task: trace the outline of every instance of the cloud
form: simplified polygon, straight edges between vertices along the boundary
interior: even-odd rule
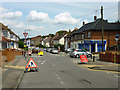
[[[28,14],[27,19],[29,21],[34,21],[45,22],[53,24],[75,24],[80,23],[80,18],[76,19],[72,17],[70,13],[67,12],[61,13],[55,16],[54,19],[51,19],[48,15],[47,13],[40,12],[36,12],[35,10],[33,11],[32,11]]]
[[[46,27],[42,26],[37,26],[31,25],[27,25],[27,29],[28,28],[32,31],[41,31]]]
[[[25,30],[26,26],[23,22],[19,22],[15,20],[7,19],[4,20],[4,18],[1,22],[5,25],[9,26],[16,29],[23,29],[24,28]],[[16,23],[17,23],[17,24],[16,25]]]
[[[3,12],[5,12],[9,10],[1,7],[0,6],[0,11]]]
[[[54,21],[54,23],[61,24],[76,24],[80,22],[80,18],[78,19],[73,18],[70,13],[66,12],[62,13],[61,13],[55,16]]]
[[[32,11],[28,14],[27,19],[29,21],[36,21],[45,22],[49,22],[51,20],[48,15],[47,13],[39,12],[38,12],[34,10]]]
[[[18,11],[14,12],[10,12],[4,13],[1,15],[0,16],[1,17],[3,18],[1,19],[15,19],[21,17],[23,15],[22,12]]]

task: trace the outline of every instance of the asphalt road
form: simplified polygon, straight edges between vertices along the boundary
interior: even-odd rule
[[[118,88],[118,78],[113,76],[114,75],[109,74],[105,72],[95,71],[91,71],[78,66],[72,62],[71,63],[71,58],[69,58],[69,56],[64,55],[66,56],[61,55],[46,53],[45,51],[44,56],[37,56],[35,55],[32,57],[37,64],[39,68],[39,71],[37,72],[31,72],[25,73],[22,79],[20,85],[19,83],[19,88]]]

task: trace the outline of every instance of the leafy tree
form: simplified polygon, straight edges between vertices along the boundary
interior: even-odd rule
[[[57,45],[53,45],[55,46],[53,47],[58,49],[59,46],[60,48],[61,49],[59,50],[64,51],[64,45],[59,44],[55,44]]]
[[[20,39],[19,42],[19,48],[24,48],[24,44],[23,40]]]

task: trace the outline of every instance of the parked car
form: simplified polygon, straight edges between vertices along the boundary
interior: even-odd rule
[[[48,50],[46,49],[45,47],[44,51]]]
[[[73,48],[69,48],[65,50],[66,52],[67,53],[71,52],[71,51],[76,49]]]
[[[28,50],[27,55],[31,56],[32,54],[30,50]]]
[[[87,56],[88,57],[92,57],[92,53],[84,49],[80,49],[84,52],[86,52]]]
[[[49,53],[51,50],[51,48],[49,48],[48,51]]]
[[[74,57],[77,58],[81,56],[79,55],[86,55],[88,54],[80,49],[76,49],[74,50],[73,50],[69,53],[70,57]]]
[[[32,49],[32,53],[38,53],[38,49],[34,48]]]
[[[58,50],[56,49],[52,49],[52,54],[58,54]]]
[[[44,52],[43,51],[39,51],[38,54],[39,56],[43,56],[44,54]]]

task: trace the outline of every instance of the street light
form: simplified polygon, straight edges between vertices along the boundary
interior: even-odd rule
[[[25,59],[26,61],[26,45],[25,47],[25,54],[24,52]],[[30,29],[26,29],[25,32],[26,34],[26,31],[30,31]],[[25,36],[25,40],[26,42],[26,38]]]

